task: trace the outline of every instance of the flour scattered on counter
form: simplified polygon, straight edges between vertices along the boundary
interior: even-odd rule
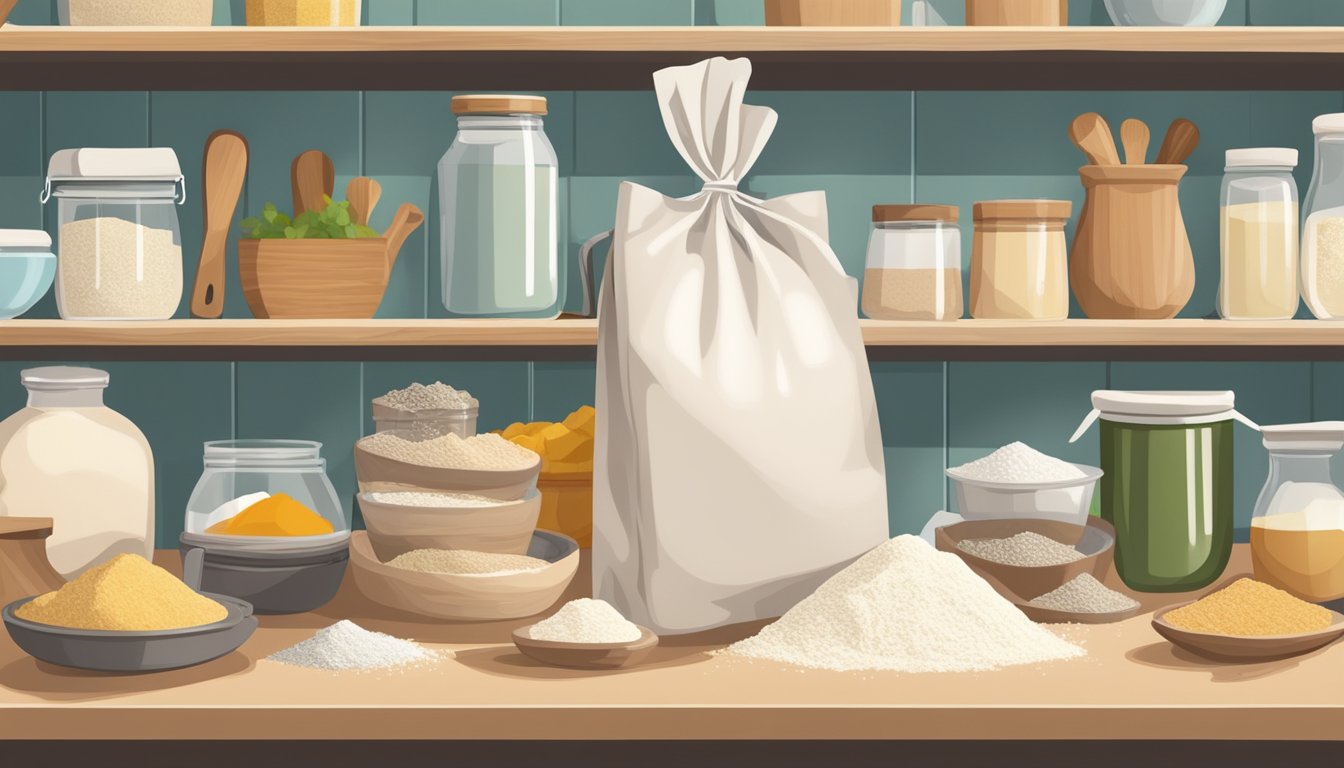
[[[982,458],[954,468],[952,472],[963,478],[985,482],[1020,483],[1046,483],[1080,479],[1087,476],[1074,465],[1035,450],[1021,442],[1013,442]]]
[[[639,640],[642,634],[638,626],[628,620],[606,601],[587,598],[582,598],[567,603],[554,615],[532,626],[528,633],[532,639],[557,642],[580,643],[629,643]]]
[[[413,642],[366,630],[351,621],[344,620],[318,631],[313,637],[270,656],[270,660],[294,666],[335,671],[384,669],[428,663],[453,656],[451,651],[435,651],[427,649]]]
[[[833,577],[761,633],[731,646],[720,653],[838,671],[886,670],[912,673],[975,671],[1081,657],[1086,651],[1036,624],[998,594],[955,555],[936,551],[919,537],[905,535],[882,544]]]

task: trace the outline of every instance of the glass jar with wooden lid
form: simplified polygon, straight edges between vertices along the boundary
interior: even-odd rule
[[[976,319],[1018,319],[1061,320],[1067,318],[1069,311],[1067,252],[1064,227],[1071,214],[1072,205],[1069,200],[1001,200],[976,203],[973,210],[974,230],[970,288],[971,314]]]
[[[862,308],[866,317],[883,320],[954,320],[960,318],[963,310],[960,231],[958,227],[959,209],[951,205],[874,205],[872,213],[873,226],[869,242],[862,294]]]

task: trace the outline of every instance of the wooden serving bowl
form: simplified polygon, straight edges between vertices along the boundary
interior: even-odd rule
[[[629,643],[574,643],[540,640],[530,637],[531,625],[515,629],[512,635],[516,647],[525,655],[545,665],[580,669],[611,670],[635,666],[644,660],[658,644],[659,637],[646,627],[640,626],[641,635],[639,639]]]
[[[239,262],[242,286],[249,308],[258,319],[281,319],[372,318],[380,305],[398,254],[406,238],[424,222],[424,216],[414,205],[404,204],[383,237],[344,240],[332,239],[244,239],[239,241]]]
[[[360,494],[358,500],[372,548],[380,560],[387,561],[414,549],[458,549],[507,554],[527,554],[542,506],[542,494],[532,489],[522,499],[489,506],[452,506],[430,507],[393,505],[375,501],[366,494]]]
[[[1174,626],[1166,621],[1166,614],[1191,603],[1187,602],[1167,608],[1154,615],[1152,625],[1156,632],[1173,644],[1199,656],[1216,661],[1239,663],[1273,661],[1307,653],[1333,643],[1344,635],[1344,615],[1331,610],[1332,624],[1327,628],[1312,632],[1288,635],[1264,636],[1237,636],[1193,631]]]
[[[1008,588],[1025,602],[1050,592],[1083,573],[1089,573],[1099,580],[1104,580],[1111,567],[1114,551],[1115,529],[1103,519],[1092,517],[1085,526],[1053,521],[1029,519],[1007,519],[968,521],[939,528],[935,533],[935,543],[939,550],[957,555],[978,574],[991,577]],[[1033,532],[1076,548],[1085,555],[1082,559],[1066,564],[1038,567],[1004,565],[980,558],[960,548],[959,543],[966,540],[1007,538],[1022,532]]]
[[[430,467],[401,461],[367,451],[361,445],[368,437],[356,442],[354,450],[356,474],[360,492],[381,491],[417,491],[470,493],[510,501],[521,499],[536,486],[541,464],[540,455],[531,467],[513,470],[476,470]]]

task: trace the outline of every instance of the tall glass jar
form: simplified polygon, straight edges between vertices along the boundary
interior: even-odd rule
[[[873,207],[873,229],[870,235],[862,294],[862,307],[866,317],[884,320],[955,320],[962,316],[961,238],[958,226],[959,209],[950,205],[878,205]]]
[[[185,202],[185,182],[173,149],[74,149],[57,151],[51,158],[43,201],[58,200],[58,253],[56,287],[58,309],[63,318],[78,320],[161,320],[173,317],[183,296],[183,255],[177,207]]]
[[[1331,461],[1344,447],[1344,422],[1317,422],[1313,423],[1262,427],[1263,441],[1270,458],[1269,476],[1256,504],[1250,535],[1253,565],[1256,578],[1312,602],[1324,602],[1344,598],[1344,496],[1332,476]]]
[[[1061,200],[1000,200],[976,203],[970,289],[971,315],[978,319],[1017,319],[1062,320],[1068,318],[1069,302],[1067,250],[1064,227],[1071,213],[1072,202]]]
[[[563,277],[559,268],[557,211],[558,161],[542,125],[547,100],[536,96],[476,95],[453,97],[452,109],[458,116],[458,134],[439,164],[441,231],[442,295],[444,305],[451,316],[550,318],[558,316],[563,305]]]
[[[152,557],[154,545],[155,503],[154,459],[146,438],[130,420],[104,405],[103,393],[111,381],[107,372],[90,368],[50,367],[24,370],[20,377],[28,393],[28,405],[0,423],[0,516],[53,518],[54,532],[47,542],[48,558],[55,569],[68,579],[121,553]]]
[[[345,510],[326,472],[326,462],[321,455],[321,443],[311,441],[259,439],[255,440],[227,440],[204,443],[204,470],[188,502],[185,530],[190,533],[204,534],[212,526],[230,518],[264,495],[285,494],[331,523],[335,534],[348,536],[351,526],[351,514]]]
[[[1226,167],[1221,189],[1221,279],[1218,297],[1218,309],[1223,318],[1236,320],[1291,319],[1299,305],[1298,272],[1298,192],[1292,172],[1298,162],[1298,150],[1284,148],[1229,149],[1226,153]]]
[[[1314,316],[1323,320],[1344,319],[1344,112],[1317,117],[1313,122],[1315,138],[1315,160],[1312,180],[1304,203],[1301,263],[1302,296]]]

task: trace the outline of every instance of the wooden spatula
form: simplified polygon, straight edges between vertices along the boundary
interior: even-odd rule
[[[1130,118],[1122,122],[1121,129],[1121,139],[1125,152],[1125,162],[1129,165],[1141,165],[1146,164],[1147,153],[1150,142],[1150,130],[1146,123],[1138,119]]]
[[[194,317],[214,319],[220,317],[223,311],[226,279],[227,241],[248,166],[248,146],[243,136],[233,131],[221,130],[210,135],[206,142],[203,165],[203,177],[204,237],[191,302],[191,312]]]
[[[309,150],[299,155],[292,164],[292,188],[296,218],[305,211],[310,210],[320,212],[327,207],[323,196],[330,197],[334,190],[335,177],[333,161],[324,153],[318,150]]]
[[[1178,118],[1170,125],[1156,159],[1156,164],[1183,164],[1197,147],[1200,140],[1200,132],[1194,123],[1187,119]]]
[[[358,177],[351,180],[347,187],[347,199],[350,204],[350,212],[353,219],[359,225],[368,226],[373,212],[381,196],[381,185],[375,180],[365,177]]]
[[[1091,165],[1121,165],[1111,128],[1099,113],[1091,112],[1077,116],[1070,127],[1070,136],[1074,143],[1087,157]]]

